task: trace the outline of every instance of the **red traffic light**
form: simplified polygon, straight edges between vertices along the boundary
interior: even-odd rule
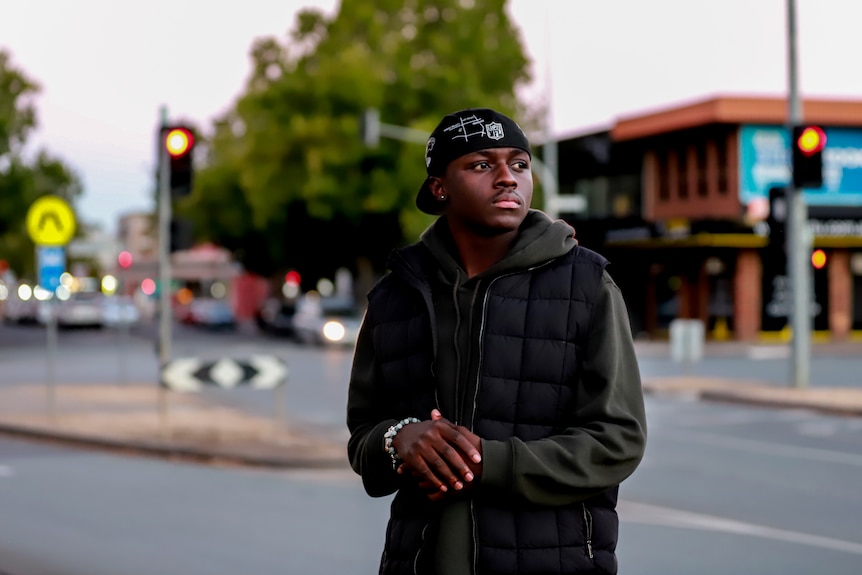
[[[820,127],[814,126],[807,126],[801,130],[796,141],[796,146],[802,154],[809,156],[817,153],[823,150],[826,144],[826,134]]]
[[[299,273],[294,270],[290,270],[292,271],[287,272],[285,278],[285,283],[293,285],[299,285],[301,277]]]
[[[167,151],[170,156],[175,157],[183,156],[190,151],[194,144],[194,137],[190,130],[183,128],[173,128],[168,131],[165,140],[164,144]]]

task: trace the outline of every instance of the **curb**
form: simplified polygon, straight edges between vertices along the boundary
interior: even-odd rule
[[[855,388],[814,388],[798,389],[778,387],[760,382],[735,383],[719,380],[712,380],[692,378],[684,379],[669,379],[643,382],[644,394],[655,395],[683,395],[701,400],[752,405],[767,407],[789,409],[804,409],[834,415],[862,417],[862,390]]]
[[[806,400],[802,398],[794,399],[795,398],[762,397],[754,395],[729,391],[708,390],[700,392],[699,397],[704,400],[732,403],[737,403],[787,409],[806,409],[832,415],[853,416],[862,416],[862,405],[838,405],[829,403]]]
[[[213,465],[234,465],[246,467],[281,469],[334,469],[349,468],[347,457],[310,457],[306,455],[289,455],[281,456],[257,454],[252,455],[226,449],[207,449],[152,441],[116,440],[96,436],[54,431],[47,429],[0,423],[0,434],[4,435],[75,446],[94,448],[109,452],[141,455],[170,460],[176,460]]]

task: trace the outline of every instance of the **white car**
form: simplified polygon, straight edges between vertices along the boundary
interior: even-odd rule
[[[300,343],[314,345],[353,346],[356,341],[361,323],[363,314],[362,310],[351,300],[337,297],[318,297],[306,295],[298,304],[293,319],[293,326],[295,337]]]
[[[100,328],[104,326],[103,315],[103,304],[105,297],[101,292],[74,292],[68,300],[55,302],[55,313],[58,327],[93,327]]]

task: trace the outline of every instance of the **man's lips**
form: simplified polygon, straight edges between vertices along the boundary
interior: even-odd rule
[[[512,209],[518,208],[522,205],[519,197],[515,195],[509,194],[505,194],[507,195],[500,196],[494,199],[493,204],[499,208]]]

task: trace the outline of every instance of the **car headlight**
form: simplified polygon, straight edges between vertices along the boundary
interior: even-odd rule
[[[344,325],[340,322],[332,320],[326,322],[323,327],[322,333],[327,340],[333,342],[339,342],[344,339],[346,332]]]

